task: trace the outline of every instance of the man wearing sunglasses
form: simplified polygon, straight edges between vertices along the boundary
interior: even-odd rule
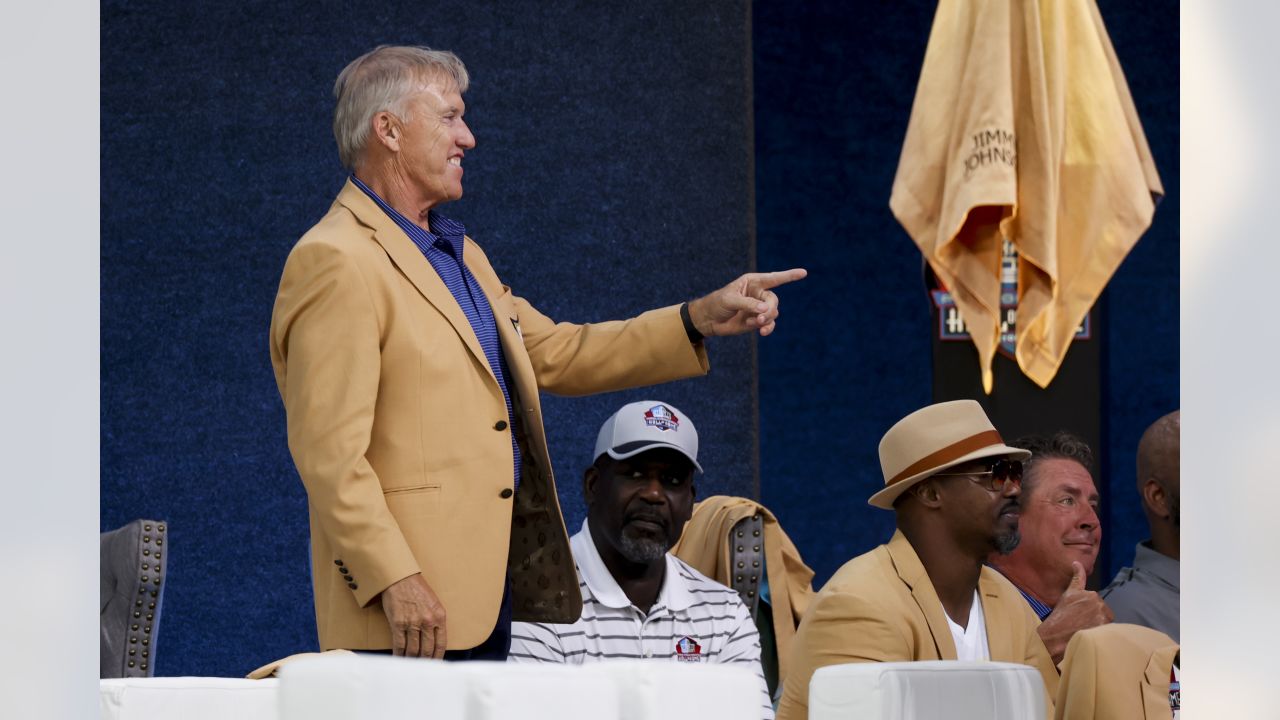
[[[789,671],[777,717],[781,720],[802,720],[808,717],[809,683],[816,668],[843,663],[958,659],[1024,663],[1041,672],[1050,717],[1059,676],[1036,630],[1039,621],[1013,585],[985,563],[991,553],[1007,553],[1018,545],[1022,462],[1031,453],[1005,444],[977,402],[963,399],[929,406],[900,420],[882,437],[879,452],[885,486],[870,498],[870,505],[895,512],[897,529],[889,542],[846,563],[815,597],[793,640]]]
[[[1089,469],[1093,463],[1092,451],[1084,440],[1070,433],[1059,432],[1050,436],[1030,436],[1016,440],[1010,445],[1029,451],[1031,455],[1025,462],[1021,500],[1020,543],[1016,549],[1004,555],[993,554],[989,562],[1015,585],[1042,622],[1037,630],[1055,663],[1060,663],[1071,638],[1078,631],[1111,622],[1114,615],[1098,594],[1085,588],[1086,577],[1092,572],[1100,548],[1101,531],[1098,511],[1099,495]]]

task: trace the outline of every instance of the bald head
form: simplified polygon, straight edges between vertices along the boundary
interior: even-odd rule
[[[1137,458],[1137,485],[1152,532],[1154,542],[1165,547],[1159,549],[1166,554],[1176,558],[1180,521],[1180,411],[1174,411],[1156,420],[1144,433],[1138,445]]]

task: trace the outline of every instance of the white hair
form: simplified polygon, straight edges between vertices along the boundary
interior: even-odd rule
[[[333,88],[336,101],[333,128],[341,162],[346,169],[354,170],[368,140],[373,116],[380,111],[389,111],[406,120],[409,112],[405,101],[426,81],[441,79],[452,82],[459,93],[465,93],[469,84],[469,75],[461,60],[451,52],[416,46],[380,46],[349,63],[339,75]]]

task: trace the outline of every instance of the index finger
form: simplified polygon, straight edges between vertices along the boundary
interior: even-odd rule
[[[755,279],[756,284],[762,289],[770,289],[785,284],[803,279],[807,276],[807,270],[802,268],[795,268],[787,270],[764,273],[759,273]]]

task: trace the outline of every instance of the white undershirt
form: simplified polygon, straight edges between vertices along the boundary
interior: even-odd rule
[[[947,621],[951,631],[957,652],[957,659],[961,661],[990,661],[990,655],[985,624],[985,619],[979,595],[975,590],[967,625],[963,628],[953,621],[948,614]]]

